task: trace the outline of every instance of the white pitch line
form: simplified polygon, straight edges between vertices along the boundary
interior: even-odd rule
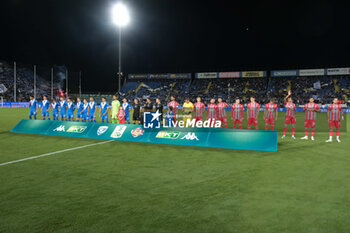
[[[29,157],[17,160],[7,162],[3,163],[0,164],[0,166],[2,166],[15,163],[21,162],[29,160],[35,159],[52,155],[65,152],[81,149],[88,147],[89,147],[102,144],[108,143],[114,141],[112,140],[108,140],[110,141],[105,141],[97,143],[90,144],[82,146],[66,149],[54,152],[47,153],[40,155]]]

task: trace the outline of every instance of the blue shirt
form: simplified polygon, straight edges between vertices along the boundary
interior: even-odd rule
[[[83,104],[80,100],[80,102],[77,102],[76,107],[78,110],[79,115],[83,109]]]
[[[87,115],[89,106],[89,104],[84,104],[83,107],[83,115]]]
[[[49,101],[45,100],[44,101],[43,99],[42,104],[43,111],[47,111],[49,109],[50,105]]]
[[[100,106],[101,108],[101,113],[102,115],[105,114],[108,109],[108,103],[106,102],[101,102]]]
[[[37,102],[34,98],[33,100],[30,100],[30,110],[36,111],[37,109]]]
[[[61,112],[65,113],[66,111],[67,103],[64,99],[64,101],[60,101],[60,106]]]
[[[55,102],[51,104],[52,110],[53,108],[53,113],[58,113],[58,111],[59,105]]]
[[[129,116],[129,111],[130,107],[129,103],[123,103],[122,106],[126,116]]]
[[[72,103],[67,103],[68,111],[69,114],[73,114],[75,109],[75,107],[74,103],[70,102]]]
[[[96,107],[96,103],[94,102],[89,102],[89,105],[88,103],[90,110],[90,114],[91,114],[95,113]]]

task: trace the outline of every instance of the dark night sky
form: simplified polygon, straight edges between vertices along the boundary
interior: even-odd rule
[[[131,0],[123,2],[131,9],[131,23],[123,32],[123,72],[129,73],[193,72],[206,71],[227,71],[324,67],[349,65],[349,5],[341,2],[320,0],[316,1],[256,1],[252,0],[230,1]],[[2,0],[0,59],[11,61],[15,60],[31,64],[37,64],[50,66],[54,64],[65,65],[71,70],[83,72],[85,90],[111,91],[111,86],[107,84],[115,81],[117,65],[117,30],[111,22],[110,8],[115,1],[99,0],[33,0]]]

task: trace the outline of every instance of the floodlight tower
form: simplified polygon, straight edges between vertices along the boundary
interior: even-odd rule
[[[119,32],[119,46],[118,51],[119,49],[118,63],[119,61],[118,70],[118,90],[120,93],[121,87],[121,76],[122,72],[121,68],[122,64],[121,59],[121,44],[122,32],[122,28],[126,26],[129,23],[130,19],[129,14],[127,7],[121,2],[119,2],[115,4],[112,9],[112,15],[113,23],[118,26]]]

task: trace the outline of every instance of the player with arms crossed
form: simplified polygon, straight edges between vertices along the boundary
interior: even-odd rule
[[[81,113],[83,110],[83,103],[82,103],[80,98],[78,96],[76,106],[77,109],[76,120],[78,122],[82,120],[82,113]]]
[[[90,122],[96,122],[96,114],[97,106],[95,102],[93,97],[90,97],[89,108],[89,118]]]
[[[174,114],[173,121],[176,122],[178,109],[179,105],[178,102],[175,101],[175,97],[173,96],[169,97],[171,98],[171,100],[168,104],[168,109],[170,106],[173,107]]]
[[[68,114],[67,115],[68,121],[74,121],[74,114],[75,106],[71,99],[72,98],[68,98],[67,103]]]
[[[122,106],[125,113],[125,120],[129,125],[130,123],[130,105],[125,97],[123,100]]]
[[[64,97],[60,97],[60,111],[61,121],[66,121],[67,119],[67,103]]]
[[[218,116],[218,109],[216,104],[215,103],[215,99],[211,99],[210,102],[210,103],[207,108],[207,120],[209,120],[210,124],[211,125],[213,121],[215,122]]]
[[[36,99],[35,101],[34,96],[30,96],[30,100],[29,104],[30,110],[29,115],[29,119],[32,119],[32,115],[36,121],[37,108],[38,106]]]
[[[52,112],[52,116],[53,120],[60,120],[58,119],[59,115],[59,106],[57,102],[53,99],[51,104]]]
[[[343,120],[344,120],[344,114],[342,110],[342,106],[338,103],[338,98],[334,98],[333,100],[333,104],[329,105],[328,108],[327,117],[329,124],[330,129],[329,134],[329,139],[325,142],[332,142],[333,133],[333,129],[335,126],[336,130],[336,138],[337,142],[341,142],[339,138],[340,134],[340,121]]]
[[[247,109],[248,125],[248,129],[251,129],[251,125],[255,125],[256,130],[258,130],[258,118],[260,105],[256,102],[254,97],[252,97],[250,98],[251,102],[247,105]]]
[[[292,94],[290,90],[287,95],[284,99],[285,105],[286,110],[285,121],[284,129],[282,138],[285,138],[288,125],[289,124],[291,124],[292,138],[293,139],[295,139],[295,133],[296,115],[296,105],[293,103],[291,95]]]
[[[195,122],[200,121],[202,121],[202,117],[205,110],[205,106],[201,101],[201,97],[197,97],[197,101],[194,105],[195,115],[194,114],[195,120]]]
[[[49,101],[48,101],[46,96],[43,96],[42,106],[41,111],[42,111],[43,121],[44,119],[45,121],[47,116],[47,120],[50,120],[49,113],[50,107],[51,105]]]
[[[117,96],[115,95],[113,95],[113,99],[112,104],[111,102],[112,108],[111,113],[112,123],[117,123],[117,114],[119,110],[120,104],[120,103]]]
[[[238,123],[239,126],[239,129],[242,129],[242,123],[244,116],[243,107],[240,103],[240,99],[237,98],[235,101],[235,104],[232,105],[231,116],[231,118],[233,122],[233,128],[236,129]]]
[[[222,98],[220,98],[222,97],[218,98],[218,102],[217,106],[218,110],[218,120],[221,121],[221,127],[225,126],[225,128],[228,128],[227,121],[226,111],[226,107],[230,107],[229,106],[227,103],[223,102],[222,103]]]
[[[274,130],[274,125],[276,120],[277,121],[278,116],[278,112],[277,103],[276,105],[274,99],[271,99],[269,103],[265,105],[265,109],[263,118],[265,121],[265,130],[268,130],[270,124],[271,131],[272,130]]]
[[[102,97],[102,101],[100,105],[100,115],[102,123],[104,123],[106,121],[107,124],[108,122],[108,111],[109,109],[108,104],[105,97]]]
[[[312,140],[314,140],[315,129],[316,123],[316,112],[320,112],[320,108],[319,108],[318,104],[314,103],[314,99],[312,96],[309,100],[309,103],[308,103],[304,106],[303,111],[306,111],[306,116],[304,124],[305,130],[305,136],[300,139],[307,140],[308,140],[308,128],[311,127],[312,129],[311,141]]]

